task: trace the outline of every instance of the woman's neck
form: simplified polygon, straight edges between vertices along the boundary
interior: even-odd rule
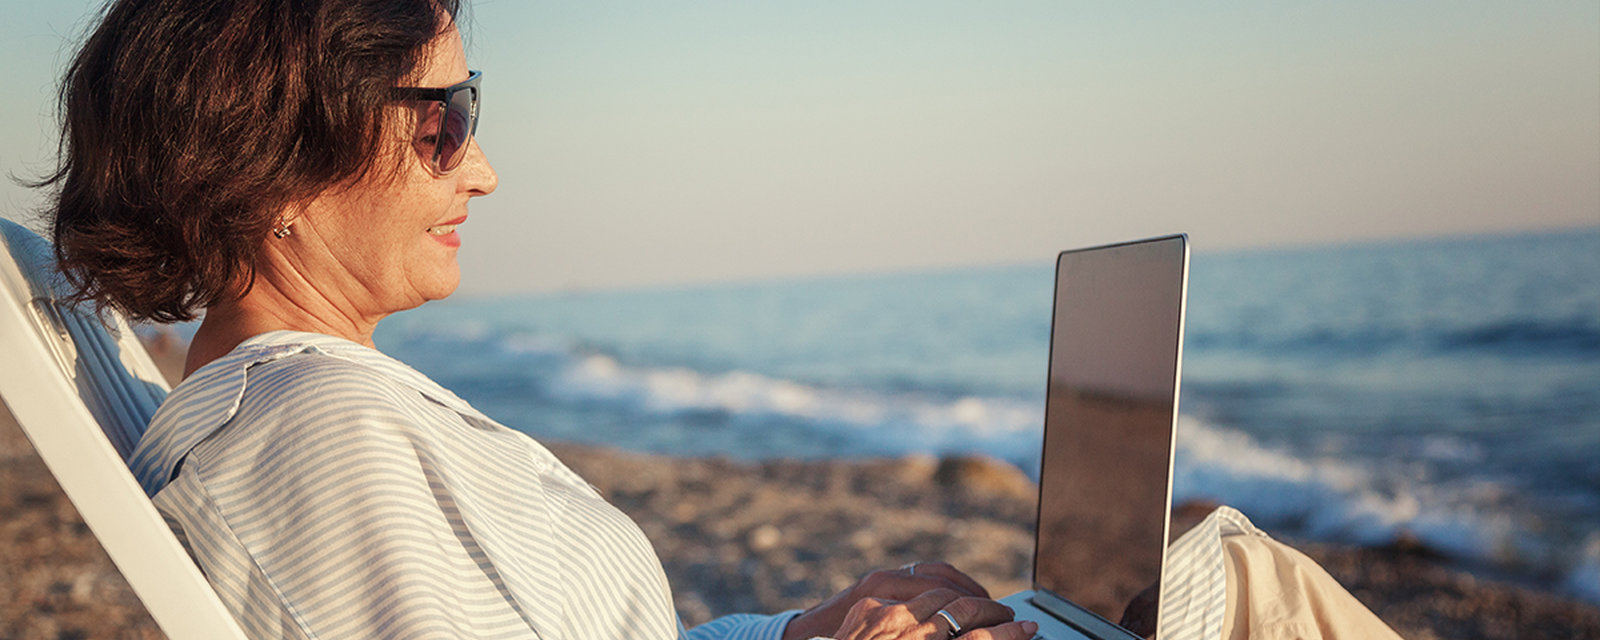
[[[314,313],[302,306],[287,304],[285,300],[271,294],[270,287],[256,287],[244,299],[207,308],[203,321],[191,341],[184,365],[184,378],[206,364],[224,356],[251,337],[276,330],[289,330],[324,334],[347,339],[373,348],[372,334],[377,321],[355,322],[343,314]]]

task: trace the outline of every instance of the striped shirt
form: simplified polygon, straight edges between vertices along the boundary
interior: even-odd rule
[[[1188,531],[1169,547],[1163,565],[1161,584],[1160,614],[1157,637],[1163,640],[1214,640],[1222,637],[1227,609],[1227,571],[1223,565],[1227,560],[1222,538],[1237,535],[1266,537],[1265,533],[1256,527],[1241,513],[1230,507],[1222,506],[1217,508],[1200,523]]]
[[[496,423],[420,373],[375,350],[330,336],[282,331],[258,335],[191,375],[168,396],[132,457],[132,470],[234,616],[252,638],[535,638],[576,640],[629,638],[776,639],[794,614],[728,616],[686,632],[678,621],[662,565],[640,529],[534,439]]]

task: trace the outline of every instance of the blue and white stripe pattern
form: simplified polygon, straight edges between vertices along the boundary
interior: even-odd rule
[[[1231,507],[1220,506],[1170,546],[1163,566],[1158,637],[1162,640],[1214,640],[1222,637],[1224,621],[1227,610],[1227,574],[1222,537],[1233,535],[1267,536],[1241,513]]]
[[[547,639],[688,638],[776,639],[792,616],[731,616],[684,632],[672,608],[670,589],[658,558],[639,528],[535,440],[498,424],[413,369],[365,346],[329,336],[280,331],[254,337],[183,381],[164,402],[131,460],[134,473],[248,634],[257,638],[543,638]]]

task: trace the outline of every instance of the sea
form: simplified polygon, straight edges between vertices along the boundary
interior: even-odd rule
[[[1410,538],[1471,567],[1600,604],[1600,227],[1555,232],[1254,250],[1211,251],[1197,238],[1193,249],[1174,493],[1177,501],[1196,499],[1232,504],[1265,528],[1298,538],[1372,546]],[[725,456],[745,460],[977,454],[1007,460],[1033,475],[1038,471],[1052,296],[1053,255],[1034,263],[907,273],[835,276],[753,283],[446,300],[393,316],[374,337],[380,348],[429,375],[497,420],[541,439],[584,442],[672,456]]]

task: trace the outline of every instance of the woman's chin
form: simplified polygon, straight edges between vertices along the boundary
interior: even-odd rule
[[[421,294],[422,302],[444,299],[453,294],[460,285],[460,275],[459,266],[452,260],[447,268],[442,268],[428,275],[425,281],[418,283],[417,291]]]

